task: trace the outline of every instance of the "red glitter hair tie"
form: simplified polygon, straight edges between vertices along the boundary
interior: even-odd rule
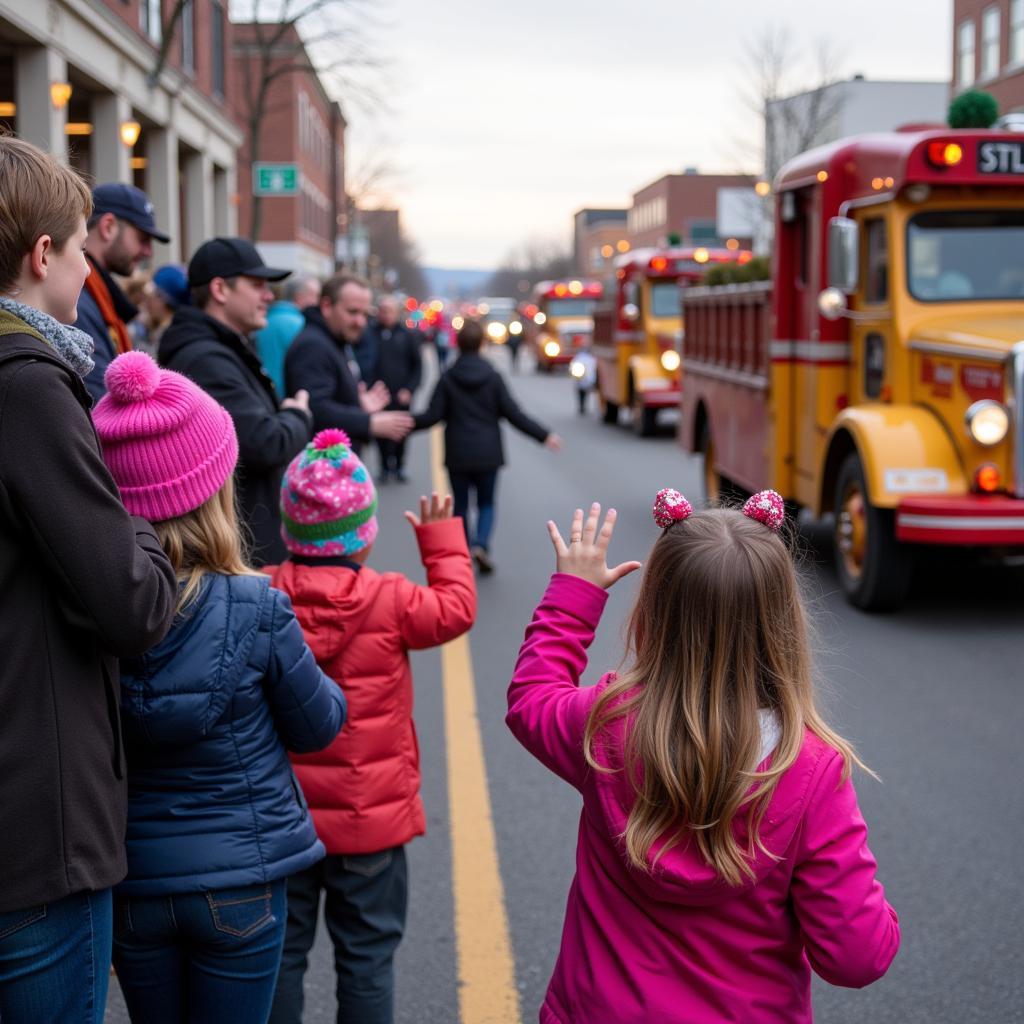
[[[665,488],[657,492],[652,511],[656,524],[663,529],[667,528],[676,522],[683,521],[692,514],[693,509],[689,501],[678,491],[672,488]]]
[[[744,505],[742,510],[744,515],[765,525],[775,533],[779,530],[785,518],[785,509],[784,502],[780,494],[774,490],[761,490],[749,498]]]

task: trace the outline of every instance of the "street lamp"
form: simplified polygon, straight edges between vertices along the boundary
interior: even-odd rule
[[[141,132],[141,126],[139,122],[130,120],[121,122],[120,127],[120,138],[123,144],[128,148],[132,148],[137,142]]]
[[[54,108],[61,109],[67,105],[73,92],[73,88],[71,83],[55,81],[50,84],[50,92],[51,102]]]

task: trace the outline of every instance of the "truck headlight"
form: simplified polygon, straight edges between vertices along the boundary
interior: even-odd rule
[[[978,443],[985,446],[994,446],[1003,441],[1009,431],[1009,414],[1004,406],[992,400],[982,400],[971,405],[966,413],[966,423],[969,434]]]
[[[501,322],[493,321],[488,324],[486,329],[489,337],[492,341],[500,343],[506,339],[506,328]]]
[[[543,350],[546,356],[553,358],[558,356],[561,350],[561,348],[558,342],[552,339],[547,341],[544,345]]]
[[[517,336],[521,334],[523,330],[522,322],[518,321],[514,321],[509,324],[508,330],[510,335]]]
[[[660,357],[660,362],[663,368],[669,372],[673,372],[677,370],[681,363],[681,356],[674,350],[670,349],[663,352]]]

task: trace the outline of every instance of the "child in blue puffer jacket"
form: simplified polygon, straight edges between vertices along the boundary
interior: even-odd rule
[[[286,925],[286,878],[325,856],[286,754],[324,749],[338,734],[346,716],[342,691],[318,669],[286,596],[247,566],[242,554],[231,484],[238,448],[230,414],[186,377],[161,369],[143,352],[131,352],[114,359],[106,373],[107,393],[93,412],[104,455],[128,509],[151,520],[181,583],[177,619],[165,639],[141,658],[121,662],[121,714],[128,754],[127,878],[114,892],[114,962],[133,1023],[256,1024],[268,1020]]]

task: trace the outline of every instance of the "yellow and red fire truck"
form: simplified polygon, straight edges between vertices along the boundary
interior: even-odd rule
[[[748,250],[699,247],[639,248],[616,258],[613,304],[595,310],[593,352],[597,362],[597,386],[604,422],[617,423],[621,406],[630,407],[633,429],[642,436],[649,436],[656,431],[658,411],[678,408],[680,394],[680,349],[683,329],[678,287],[699,281],[709,267],[719,263],[748,262],[752,255]]]
[[[544,281],[535,286],[531,304],[536,307],[528,340],[535,346],[538,370],[549,372],[556,366],[570,364],[575,351],[589,347],[593,330],[593,315],[596,304],[602,298],[603,288],[599,281],[574,280]]]
[[[775,185],[776,245],[771,283],[688,289],[682,293],[686,323],[680,439],[685,449],[703,452],[710,496],[729,484],[748,491],[773,486],[788,500],[817,514],[833,513],[837,576],[850,602],[865,609],[893,607],[904,600],[910,585],[914,545],[958,545],[999,553],[1024,549],[1024,141],[1003,131],[933,130],[858,136],[807,152],[784,167]]]

